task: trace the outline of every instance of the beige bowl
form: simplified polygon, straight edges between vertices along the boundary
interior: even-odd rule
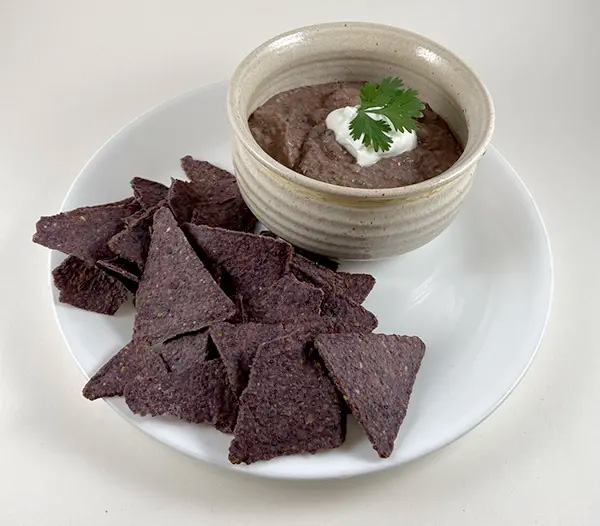
[[[440,234],[452,222],[471,186],[474,171],[490,140],[494,124],[494,109],[490,95],[481,81],[458,57],[443,47],[419,35],[393,27],[375,24],[350,22],[315,25],[287,32],[264,43],[247,56],[236,70],[230,84],[228,96],[228,113],[234,131],[233,152],[234,166],[244,199],[260,221],[276,234],[296,245],[321,254],[342,259],[376,259],[404,253],[422,246]],[[248,126],[248,118],[256,108],[278,92],[302,86],[341,80],[378,80],[389,75],[400,76],[406,84],[417,89],[424,100],[447,121],[465,149],[457,163],[444,173],[423,182],[403,187],[380,189],[363,189],[343,187],[311,179],[284,166],[268,155],[255,141]]]

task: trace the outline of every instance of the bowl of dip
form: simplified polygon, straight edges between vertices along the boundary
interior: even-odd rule
[[[303,27],[274,37],[251,52],[237,68],[230,83],[227,106],[233,130],[233,163],[243,197],[259,220],[275,234],[304,249],[335,258],[360,260],[377,259],[406,253],[431,241],[451,224],[470,189],[477,164],[490,141],[494,125],[494,108],[489,92],[473,71],[451,51],[420,35],[394,27],[370,23],[342,22]],[[392,134],[392,148],[385,153],[365,147],[348,137],[348,126],[360,101],[360,90],[366,81],[378,83],[385,77],[400,77],[408,88],[416,89],[425,106],[414,133]]]

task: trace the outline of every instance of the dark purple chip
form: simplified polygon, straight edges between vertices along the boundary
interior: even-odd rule
[[[159,376],[147,375],[140,375],[126,385],[125,398],[131,411],[142,416],[149,415],[155,416],[170,415],[191,423],[207,423],[215,425],[222,432],[232,432],[237,418],[238,402],[228,384],[224,367],[220,360],[211,360],[197,364],[183,374],[164,373]]]
[[[327,320],[330,327],[328,332],[370,333],[378,326],[378,321],[375,315],[354,301],[344,296],[335,294],[326,294],[321,308],[323,318]]]
[[[196,255],[168,209],[164,207],[155,212],[151,242],[145,268],[136,296],[137,314],[134,325],[134,341],[142,340],[152,344],[161,343],[179,335],[199,330],[217,322],[226,320],[235,314],[235,306],[219,287]]]
[[[293,250],[288,243],[259,235],[232,231],[200,225],[187,224],[186,229],[192,242],[196,246],[206,259],[220,266],[227,274],[233,289],[232,293],[243,296],[245,301],[248,301],[288,272]]]
[[[113,236],[108,242],[108,246],[114,253],[123,258],[136,264],[141,272],[144,268],[150,243],[150,227],[152,226],[153,216],[158,208],[154,207],[144,211],[133,220],[129,220],[126,228]]]
[[[247,385],[249,372],[257,349],[261,344],[283,336],[292,331],[284,329],[280,323],[276,325],[252,323],[234,325],[230,323],[221,323],[211,327],[210,332],[211,338],[217,349],[226,369],[229,382],[236,394],[240,395]]]
[[[313,453],[319,450],[339,447],[345,439],[345,414],[341,398],[322,367],[310,359],[306,350],[305,337],[300,332],[261,345],[254,360],[248,386],[241,397],[238,417],[229,451],[229,458],[232,463],[250,463],[280,456],[307,452]]]
[[[121,396],[124,392],[125,386],[139,375],[149,378],[155,378],[167,372],[167,368],[162,358],[149,347],[136,345],[130,342],[114,356],[88,381],[83,390],[84,397],[91,400],[103,397]]]
[[[167,365],[170,371],[180,374],[205,361],[208,357],[208,332],[198,332],[179,336],[162,344],[158,344],[153,347],[154,351],[160,354]]]
[[[293,245],[295,253],[300,255],[314,262],[335,272],[339,266],[338,262],[327,257],[309,251]],[[262,235],[278,239],[282,239],[270,231],[266,230],[259,233]]]
[[[167,198],[168,187],[158,182],[139,177],[134,177],[131,181],[131,185],[133,189],[135,199],[143,209],[149,209],[157,206]]]
[[[194,210],[202,204],[203,197],[199,190],[191,183],[177,179],[173,179],[168,192],[167,203],[178,223],[181,224],[191,221]]]
[[[195,159],[188,155],[184,157],[180,160],[181,166],[187,177],[199,188],[212,189],[218,189],[222,187],[228,187],[233,185],[237,185],[235,177],[227,171],[217,167],[209,162]]]
[[[425,351],[425,344],[417,337],[380,334],[334,334],[316,337],[315,346],[323,360],[336,386],[344,396],[346,403],[366,433],[380,457],[389,457],[392,452],[399,428],[405,417],[414,382]]]
[[[231,318],[229,319],[229,323],[242,324],[249,322],[248,317],[242,296],[238,295],[234,295],[232,298],[238,312]]]
[[[292,320],[311,320],[319,317],[324,295],[322,290],[307,283],[298,281],[292,274],[287,274],[269,287],[264,289],[261,294],[257,296],[249,302],[247,307],[249,320],[264,323],[277,323]]]
[[[103,314],[113,315],[129,296],[128,290],[122,282],[96,266],[89,264],[73,256],[69,256],[66,260],[53,270],[54,283],[59,291],[59,301],[69,304],[82,309]]]
[[[361,305],[371,291],[375,284],[375,278],[368,274],[340,272],[335,272],[316,263],[296,253],[291,264],[291,270],[298,279],[311,283],[318,287],[323,289],[326,293],[331,292],[348,297]]]
[[[99,260],[96,265],[101,268],[113,276],[123,281],[126,287],[128,283],[138,283],[140,278],[139,270],[135,264],[120,257],[116,257],[106,260]]]
[[[79,208],[71,211],[51,216],[42,217],[36,224],[36,232],[33,237],[33,241],[42,245],[82,259],[89,263],[93,263],[101,259],[109,259],[114,256],[107,245],[109,239],[123,229],[125,219],[139,210],[139,206],[133,197],[119,202],[95,206]]]

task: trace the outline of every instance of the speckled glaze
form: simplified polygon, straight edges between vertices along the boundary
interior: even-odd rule
[[[285,33],[266,42],[246,57],[236,70],[230,84],[228,98],[228,112],[234,132],[233,162],[243,196],[257,218],[272,231],[296,245],[328,256],[343,259],[376,259],[401,254],[418,248],[436,237],[452,222],[471,186],[474,171],[490,140],[494,124],[494,109],[490,95],[481,81],[460,59],[443,47],[419,35],[393,27],[375,24],[349,22],[310,26]],[[363,189],[342,187],[311,179],[280,164],[262,150],[252,136],[247,121],[251,113],[274,94],[301,86],[341,80],[378,80],[391,74],[403,78],[406,84],[419,90],[421,98],[446,120],[465,148],[458,162],[445,172],[429,180],[409,186],[385,189]]]

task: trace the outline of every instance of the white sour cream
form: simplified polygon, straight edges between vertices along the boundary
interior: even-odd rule
[[[387,158],[399,155],[415,148],[417,144],[417,137],[414,131],[399,132],[395,130],[387,117],[376,114],[369,114],[374,120],[384,120],[388,122],[392,131],[388,134],[392,140],[391,148],[386,152],[380,151],[376,151],[371,147],[367,147],[362,143],[361,139],[353,140],[350,134],[350,123],[356,115],[358,107],[351,106],[347,106],[332,111],[326,118],[326,124],[327,128],[333,131],[337,142],[343,146],[350,154],[354,156],[358,164],[363,167],[369,166],[374,164],[383,158]]]

